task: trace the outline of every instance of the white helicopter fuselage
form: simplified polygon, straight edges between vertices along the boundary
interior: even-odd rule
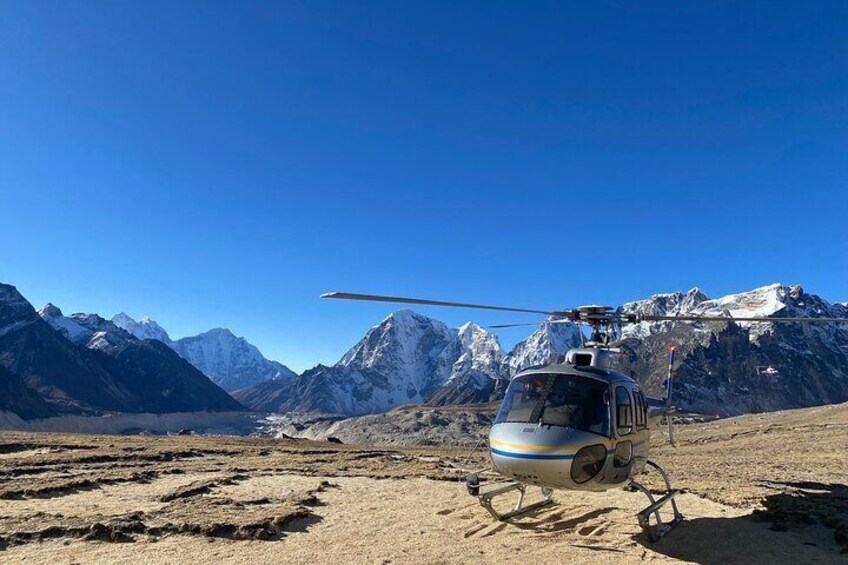
[[[624,483],[643,470],[648,458],[650,434],[647,402],[636,382],[628,376],[602,367],[606,352],[595,349],[577,349],[569,352],[564,362],[531,368],[520,372],[513,377],[489,435],[490,456],[494,469],[500,474],[522,483],[553,489],[601,491]]]

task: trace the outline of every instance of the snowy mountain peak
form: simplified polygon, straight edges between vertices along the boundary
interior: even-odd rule
[[[491,337],[495,339],[495,335],[483,327],[473,322],[469,321],[457,328],[457,334],[464,342],[482,338],[487,339]]]
[[[112,322],[103,318],[96,314],[76,313],[69,316],[64,316],[59,308],[49,303],[37,312],[51,327],[70,341],[78,345],[82,345],[92,349],[102,350],[107,348],[118,347],[136,339],[133,336]]]
[[[629,313],[636,313],[644,315],[680,315],[690,312],[700,304],[709,300],[708,296],[702,292],[699,288],[695,287],[684,293],[680,292],[656,294],[644,300],[629,302],[621,306],[620,310]]]
[[[226,328],[213,328],[196,335],[195,337],[203,337],[212,339],[223,340],[244,340],[244,338],[237,337],[232,331]]]
[[[120,327],[127,326],[132,326],[138,324],[134,319],[124,312],[120,312],[112,318],[113,323],[114,323]],[[125,330],[128,328],[124,328]]]
[[[686,294],[678,293],[655,295],[645,300],[624,304],[620,309],[625,312],[649,315],[691,315],[745,317],[763,318],[792,316],[829,317],[839,317],[839,306],[829,304],[818,296],[807,294],[800,285],[787,286],[780,283],[775,283],[744,292],[728,295],[715,299],[698,298],[690,300],[693,290]],[[623,337],[643,338],[659,332],[668,331],[676,322],[664,321],[662,322],[644,322],[628,325],[623,328]],[[771,332],[773,324],[763,323],[736,322],[740,327],[751,328],[750,339],[755,342],[760,336]],[[712,332],[719,328],[716,324],[694,324],[705,331]]]
[[[425,327],[432,327],[437,331],[441,333],[448,333],[451,331],[446,324],[438,320],[433,319],[408,309],[402,309],[390,314],[379,324],[371,329],[382,328],[396,328],[402,331],[413,331]]]
[[[455,338],[454,332],[444,323],[408,310],[400,310],[389,315],[379,324],[371,328],[362,340],[344,355],[336,366],[360,368],[377,368],[383,366],[391,366],[395,368],[415,366],[438,355],[445,346]]]
[[[568,323],[543,323],[531,336],[516,345],[506,359],[512,374],[529,366],[538,365],[549,361],[553,356],[566,353],[570,349],[581,345],[581,331],[578,325]]]
[[[484,328],[472,322],[468,322],[457,329],[457,334],[463,346],[473,351],[476,355],[485,354],[492,356],[502,357],[504,352],[497,336]]]
[[[200,334],[168,343],[178,354],[204,373],[217,384],[226,390],[231,391],[251,386],[270,379],[286,379],[295,376],[292,371],[280,363],[266,359],[257,348],[242,337],[235,336],[228,328],[216,328]]]
[[[684,297],[682,301],[684,307],[693,307],[702,302],[709,300],[709,297],[697,287],[694,287],[687,292]]]
[[[502,371],[502,365],[505,354],[497,336],[475,323],[469,322],[459,327],[457,333],[458,337],[471,368],[485,373],[491,377],[498,377]]]
[[[803,294],[803,290],[800,286],[788,287],[779,283],[775,283],[741,293],[728,295],[714,300],[708,301],[700,305],[701,313],[725,313],[737,317],[766,317],[774,314],[786,306],[786,299]]]
[[[63,315],[61,309],[51,303],[48,303],[44,306],[38,310],[38,314],[43,318],[62,317]]]
[[[172,341],[166,331],[153,320],[147,316],[143,316],[138,322],[124,312],[121,312],[113,317],[112,321],[115,325],[128,332],[139,339],[153,339],[168,344]]]
[[[164,329],[148,316],[143,316],[137,323],[133,318],[122,312],[113,318],[113,322],[139,339],[154,339],[166,344],[225,390],[230,391],[251,386],[270,379],[285,379],[293,377],[295,373],[280,363],[266,359],[259,350],[244,338],[237,336],[227,328],[215,328],[197,335],[173,341]]]

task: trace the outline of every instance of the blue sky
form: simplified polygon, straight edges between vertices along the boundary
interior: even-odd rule
[[[177,338],[217,326],[228,326],[296,370],[334,361],[391,307],[318,300],[328,290],[367,291],[539,307],[566,307],[586,303],[617,304],[658,292],[700,287],[712,297],[775,282],[798,283],[832,301],[848,300],[848,158],[848,4],[784,2],[250,2],[4,2],[0,9],[0,281],[15,284],[37,307],[50,299],[67,312],[151,314]],[[523,316],[422,309],[451,324],[523,321]],[[501,332],[505,346],[525,337],[527,330]]]

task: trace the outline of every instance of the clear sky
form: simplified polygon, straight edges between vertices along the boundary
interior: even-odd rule
[[[842,2],[259,2],[40,2],[2,0],[0,15],[0,281],[14,284],[38,307],[49,299],[68,312],[150,314],[176,338],[222,325],[247,338],[269,356],[300,370],[319,362],[332,363],[392,307],[320,300],[318,294],[330,290],[366,291],[536,307],[568,307],[585,303],[612,304],[699,285],[711,297],[777,282],[797,284],[832,301],[848,300],[848,3]],[[532,321],[520,316],[422,309],[448,323]],[[499,335],[507,347],[529,332],[512,329]]]

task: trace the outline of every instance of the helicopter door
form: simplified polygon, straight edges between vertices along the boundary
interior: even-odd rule
[[[616,386],[615,391],[615,427],[617,439],[613,455],[613,463],[611,471],[613,481],[623,480],[627,478],[634,463],[634,447],[633,443],[635,430],[634,403],[629,390],[623,386]]]

